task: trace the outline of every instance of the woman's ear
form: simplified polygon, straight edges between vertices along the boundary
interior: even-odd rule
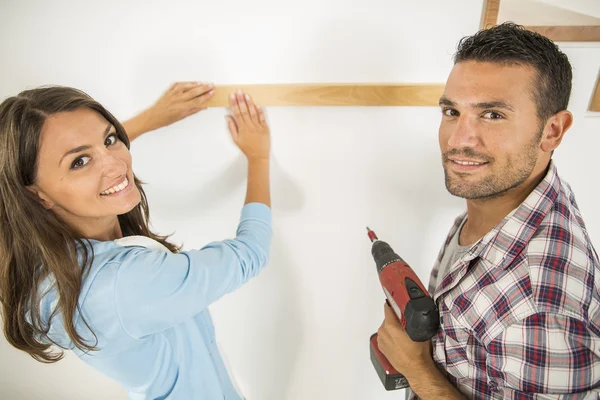
[[[544,152],[551,152],[559,146],[566,132],[571,126],[573,122],[573,116],[569,111],[563,110],[549,118],[544,129],[544,132],[540,147]]]
[[[33,185],[27,186],[26,189],[33,193],[35,197],[39,200],[43,207],[49,210],[53,208],[54,204],[45,193],[38,188],[34,183]]]

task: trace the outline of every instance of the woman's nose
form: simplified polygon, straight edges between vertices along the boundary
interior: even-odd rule
[[[117,177],[123,175],[127,172],[127,165],[126,161],[112,154],[105,154],[102,159],[103,170],[105,175],[109,177]]]

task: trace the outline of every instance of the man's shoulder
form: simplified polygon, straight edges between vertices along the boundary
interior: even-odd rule
[[[598,255],[591,241],[580,211],[575,201],[574,195],[567,183],[562,180],[558,195],[550,208],[531,237],[525,249],[529,264],[543,267],[552,267],[559,270],[561,266],[583,268],[592,272],[599,267]]]
[[[532,236],[524,251],[523,257],[531,283],[532,299],[538,312],[563,314],[578,318],[588,319],[587,311],[593,302],[598,302],[598,275],[600,271],[599,260],[571,191],[568,185],[562,185],[556,200]]]

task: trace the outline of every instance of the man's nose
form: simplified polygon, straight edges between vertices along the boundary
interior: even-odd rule
[[[465,115],[460,115],[455,125],[451,135],[448,140],[448,145],[452,148],[466,148],[464,147],[472,148],[477,146],[478,142],[478,138],[475,126],[472,118]]]

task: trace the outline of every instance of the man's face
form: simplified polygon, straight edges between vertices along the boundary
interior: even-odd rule
[[[495,198],[524,183],[530,176],[541,154],[540,144],[543,125],[538,119],[536,105],[533,99],[536,72],[531,68],[523,66],[508,66],[486,62],[465,61],[455,64],[448,79],[440,104],[443,113],[439,131],[439,141],[445,175],[446,187],[451,194],[467,199]]]
[[[134,182],[130,153],[125,144],[117,138],[115,128],[100,114],[88,108],[82,108],[74,111],[58,113],[47,118],[41,132],[37,174],[36,190],[46,206],[51,209],[62,219],[77,228],[103,221],[115,220],[117,216],[128,212],[140,202],[141,195]]]

